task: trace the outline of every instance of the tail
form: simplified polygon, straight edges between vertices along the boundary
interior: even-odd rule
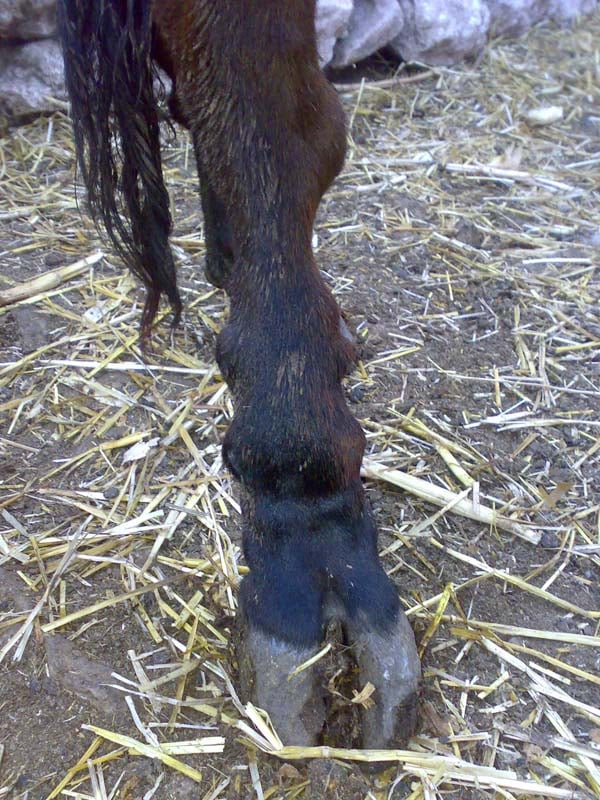
[[[145,283],[147,294],[142,319],[142,337],[147,338],[163,292],[167,296],[174,311],[174,325],[178,322],[181,312],[181,301],[177,287],[175,267],[168,240],[172,225],[169,209],[169,198],[162,176],[158,112],[153,90],[151,2],[147,0],[58,0],[58,14],[65,66],[65,78],[71,102],[77,158],[87,191],[90,210],[96,225],[103,224],[115,248],[135,275]]]

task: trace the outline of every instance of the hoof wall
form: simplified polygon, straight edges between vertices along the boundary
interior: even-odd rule
[[[262,632],[245,623],[238,623],[235,646],[239,669],[239,685],[241,699],[245,702],[250,701],[268,712],[274,727],[284,745],[295,746],[314,746],[319,744],[319,738],[325,722],[325,711],[324,694],[314,668],[308,668],[297,674],[291,675],[297,667],[315,654],[314,648],[299,648]]]
[[[404,746],[413,734],[417,724],[417,709],[421,672],[420,662],[412,629],[404,613],[400,612],[399,616],[392,629],[384,633],[376,632],[365,627],[361,629],[354,628],[349,631],[358,667],[361,687],[370,682],[375,688],[374,705],[361,711],[362,747],[373,749],[384,749]]]

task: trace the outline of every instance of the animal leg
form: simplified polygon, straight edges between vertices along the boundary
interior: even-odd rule
[[[404,712],[417,690],[419,669],[414,640],[400,609],[396,591],[379,564],[375,533],[359,475],[365,444],[364,434],[347,407],[342,382],[356,355],[340,320],[340,311],[315,262],[311,244],[312,228],[320,197],[342,165],[345,141],[342,110],[334,91],[318,68],[314,26],[315,3],[311,0],[283,4],[275,0],[195,0],[184,14],[172,3],[155,3],[156,18],[167,39],[182,45],[173,51],[178,96],[190,123],[200,174],[209,176],[209,186],[226,212],[235,267],[224,282],[230,301],[230,315],[217,340],[217,362],[233,394],[235,414],[223,442],[223,460],[243,489],[243,549],[250,572],[241,583],[238,652],[243,695],[267,709],[286,744],[316,744],[323,718],[318,675],[309,669],[290,677],[291,672],[320,646],[328,598],[338,601],[349,638],[354,642],[362,675],[376,685],[380,707],[365,718],[365,744],[391,743],[399,727],[407,737],[412,730],[412,716]],[[208,196],[209,215],[216,212],[214,252],[219,251],[218,205]]]
[[[205,239],[206,247],[205,274],[210,283],[219,288],[224,288],[233,264],[233,250],[231,233],[224,206],[211,186],[207,173],[202,169],[199,162],[200,193],[204,218]]]
[[[223,288],[232,265],[233,255],[231,232],[227,221],[225,208],[212,187],[210,182],[209,171],[202,168],[202,160],[196,149],[196,157],[200,187],[201,202],[203,211],[206,249],[205,272],[207,279],[218,288]],[[152,54],[156,62],[167,74],[171,81],[171,92],[167,101],[171,118],[177,123],[188,130],[193,129],[193,121],[189,115],[189,108],[182,102],[177,89],[176,60],[170,52],[168,43],[160,34],[160,29],[155,29]],[[156,17],[160,20],[160,12]]]

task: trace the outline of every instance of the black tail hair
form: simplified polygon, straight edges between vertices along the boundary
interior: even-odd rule
[[[169,209],[169,198],[162,176],[160,149],[159,115],[153,87],[154,71],[151,57],[152,29],[150,0],[58,0],[59,31],[62,42],[67,90],[70,96],[77,158],[87,191],[90,210],[96,224],[103,224],[115,248],[129,267],[146,285],[147,295],[142,320],[142,337],[148,336],[162,293],[167,295],[174,312],[174,325],[178,322],[181,312],[181,301],[177,287],[175,267],[168,240],[172,225]]]

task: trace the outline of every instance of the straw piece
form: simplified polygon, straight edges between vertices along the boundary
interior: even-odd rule
[[[505,530],[533,544],[538,544],[542,536],[539,532],[529,530],[521,524],[500,514],[494,510],[480,504],[476,510],[472,503],[455,495],[451,492],[421,479],[395,469],[390,468],[365,458],[363,462],[361,473],[364,477],[389,482],[429,502],[446,507],[453,512],[492,527],[497,527]]]
[[[104,258],[104,253],[98,252],[67,266],[47,272],[32,280],[17,285],[7,290],[0,291],[0,307],[14,304],[35,297],[36,301],[46,293],[66,282],[88,271],[89,267],[94,265]]]
[[[202,781],[202,774],[198,771],[192,768],[160,749],[137,741],[131,737],[122,735],[109,730],[91,725],[83,724],[82,728],[90,731],[101,737],[120,745],[128,748],[130,752],[136,755],[142,755],[152,759],[160,761],[193,780],[199,783]]]

